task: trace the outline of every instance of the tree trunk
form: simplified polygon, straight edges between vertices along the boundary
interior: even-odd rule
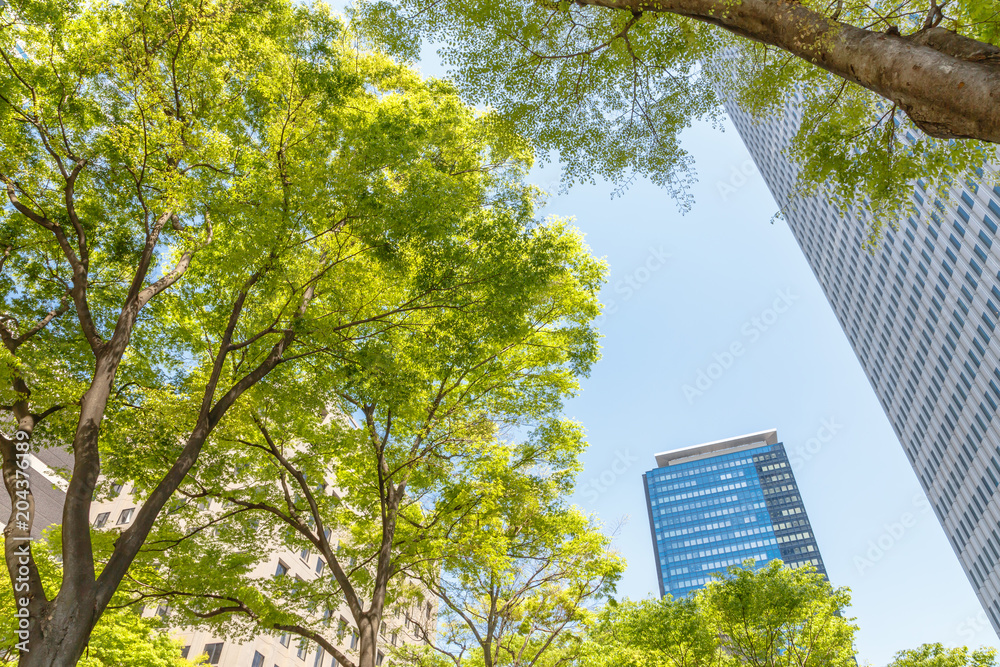
[[[65,667],[76,665],[86,649],[90,634],[96,622],[96,616],[93,604],[80,599],[77,604],[46,605],[41,611],[39,618],[34,609],[30,630],[29,651],[20,653],[18,667]]]
[[[379,616],[369,613],[365,613],[358,621],[359,643],[359,653],[357,667],[376,667],[377,649],[378,631],[381,620]]]
[[[601,0],[574,0],[579,4],[642,12],[661,12],[677,14],[714,24],[731,32],[781,49],[847,80],[862,86],[898,105],[923,132],[937,138],[971,138],[1000,144],[1000,48],[957,35],[941,28],[930,28],[908,36],[871,31],[836,21],[793,0]]]

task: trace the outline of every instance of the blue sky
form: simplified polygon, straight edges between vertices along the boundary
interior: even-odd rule
[[[862,369],[800,249],[783,221],[771,222],[777,206],[733,126],[726,121],[724,133],[706,124],[695,125],[683,137],[683,147],[695,157],[699,181],[693,186],[694,206],[683,216],[667,192],[639,179],[613,200],[614,183],[577,187],[558,195],[559,166],[551,164],[535,169],[532,180],[553,194],[544,213],[574,217],[594,253],[610,262],[610,279],[601,296],[607,313],[602,324],[602,359],[565,412],[585,425],[590,444],[575,501],[602,521],[629,564],[618,593],[635,599],[659,594],[641,475],[655,466],[654,453],[776,427],[787,450],[832,583],[852,589],[851,614],[860,626],[857,641],[859,664],[886,665],[896,651],[933,641],[952,646],[1000,645]],[[444,76],[432,47],[425,45],[420,69],[425,75]]]
[[[618,533],[614,541],[629,563],[618,593],[635,599],[657,594],[656,574],[642,485],[642,473],[654,467],[656,452],[775,427],[787,449],[832,582],[852,589],[860,663],[886,665],[896,651],[926,642],[973,646],[999,644],[947,539],[929,505],[881,407],[803,255],[784,222],[769,222],[777,207],[735,130],[729,124],[724,134],[706,125],[693,127],[684,137],[684,146],[696,158],[699,178],[692,210],[682,216],[666,193],[647,183],[635,183],[622,198],[612,199],[609,184],[575,188],[552,198],[546,212],[574,216],[595,254],[608,259],[612,273],[601,300],[613,306],[602,324],[604,356],[566,412],[586,425],[590,443],[576,501]],[[535,182],[550,184],[558,175],[556,166],[539,170]],[[726,357],[735,342],[739,356]]]
[[[860,662],[884,666],[896,651],[926,642],[973,646],[999,644],[986,617],[822,291],[785,223],[770,223],[776,205],[733,127],[722,133],[705,124],[687,131],[683,144],[696,160],[699,177],[693,209],[682,216],[666,193],[647,183],[635,183],[622,198],[611,199],[612,185],[580,186],[552,198],[546,213],[574,216],[595,254],[607,258],[612,273],[601,299],[610,306],[602,326],[603,357],[566,413],[586,425],[590,444],[575,501],[601,519],[609,530],[617,528],[616,545],[629,562],[618,593],[635,599],[657,594],[656,574],[641,479],[642,473],[654,467],[656,452],[775,427],[787,449],[832,582],[852,589]],[[558,169],[551,165],[537,172],[535,181],[552,188]]]

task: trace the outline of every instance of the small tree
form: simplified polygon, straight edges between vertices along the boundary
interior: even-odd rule
[[[705,667],[735,664],[757,667],[855,667],[853,639],[857,626],[841,614],[850,601],[849,590],[835,589],[811,566],[788,570],[779,559],[755,569],[752,559],[740,566],[730,567],[699,591],[679,600],[668,596],[660,600],[609,605],[602,614],[601,621],[589,635],[584,659],[579,664],[613,665],[618,664],[634,667]]]
[[[417,579],[439,599],[441,611],[436,641],[421,651],[409,651],[404,657],[418,664],[431,663],[439,655],[454,667],[481,665],[488,667],[538,667],[570,661],[579,653],[581,631],[593,617],[592,607],[611,594],[625,567],[624,560],[609,549],[610,539],[587,517],[566,502],[575,478],[575,468],[549,469],[527,476],[503,457],[490,467],[480,484],[489,489],[482,502],[476,504],[455,527],[438,560],[420,570]]]
[[[843,613],[850,601],[849,590],[842,588],[834,589],[825,578],[810,566],[788,569],[777,559],[756,570],[750,560],[744,567],[734,566],[708,584],[700,595],[702,604],[718,633],[723,637],[726,651],[743,663],[755,667],[851,667],[855,665],[853,638],[857,628]]]
[[[940,643],[922,644],[916,649],[901,650],[897,653],[887,667],[995,667],[997,663],[996,650],[992,648],[982,648],[975,650],[971,650],[967,647],[946,648]]]
[[[709,619],[693,597],[677,599],[667,596],[656,600],[612,602],[604,607],[598,621],[590,631],[584,648],[583,657],[578,664],[599,667],[709,667],[726,665],[726,653],[720,645],[719,638]]]

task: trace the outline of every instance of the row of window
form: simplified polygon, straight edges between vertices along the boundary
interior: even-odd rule
[[[118,518],[116,525],[124,525],[130,523],[134,514],[136,508],[133,507],[122,510]],[[98,514],[94,522],[93,527],[97,529],[103,528],[107,523],[110,516],[110,512],[103,512]]]

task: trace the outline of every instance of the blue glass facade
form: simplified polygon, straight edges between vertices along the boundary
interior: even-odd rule
[[[661,594],[681,597],[703,586],[714,573],[752,557],[760,565],[778,557],[794,568],[810,562],[825,574],[825,570],[782,443],[759,441],[756,447],[738,443],[735,447],[717,446],[713,451],[697,453],[698,447],[680,451],[667,463],[643,475]]]

